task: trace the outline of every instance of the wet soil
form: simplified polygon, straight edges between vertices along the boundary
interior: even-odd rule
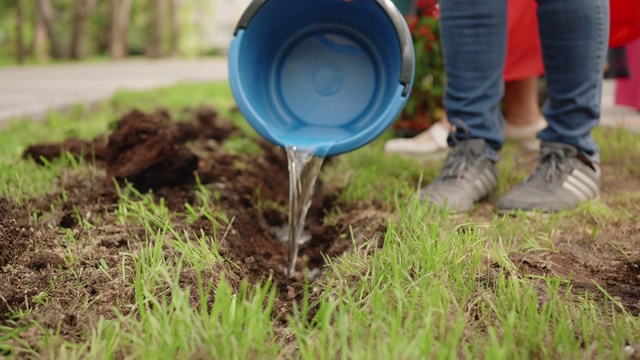
[[[279,292],[273,315],[282,320],[299,296],[305,274],[313,278],[321,276],[326,257],[337,257],[353,248],[352,234],[358,245],[371,240],[382,246],[390,210],[378,203],[349,204],[338,201],[339,188],[334,184],[318,182],[307,222],[311,240],[301,246],[295,275],[286,276],[287,250],[271,229],[287,225],[288,175],[285,152],[258,138],[250,139],[258,145],[259,151],[240,151],[224,144],[246,136],[213,108],[187,109],[188,119],[174,121],[165,110],[148,113],[133,110],[118,120],[111,132],[93,140],[69,139],[61,143],[32,145],[24,153],[24,157],[43,164],[54,161],[65,151],[96,166],[66,169],[56,181],[53,193],[19,202],[0,196],[0,325],[25,326],[36,320],[43,328],[32,327],[20,336],[28,343],[35,343],[43,329],[58,330],[61,336],[71,341],[80,340],[92,329],[100,316],[115,318],[114,308],[124,315],[130,313],[134,298],[131,282],[135,269],[130,254],[137,254],[147,240],[147,231],[142,225],[120,221],[117,216],[119,190],[130,184],[141,193],[152,192],[154,201],[168,208],[177,231],[192,234],[191,238],[204,233],[217,239],[220,253],[225,260],[202,272],[203,281],[216,283],[222,275],[235,289],[245,280],[255,284],[272,278]],[[591,218],[579,223],[569,223],[554,231],[552,249],[510,254],[519,275],[554,275],[570,279],[573,291],[600,293],[595,283],[599,284],[634,314],[640,313],[640,226],[635,215],[612,224],[605,219]],[[615,198],[625,189],[640,188],[640,176],[618,177],[613,169],[633,159],[629,158],[603,168],[603,202]],[[187,222],[185,203],[195,207],[202,205],[196,190],[200,186],[215,194],[215,210],[226,215],[228,220],[216,226],[204,217]],[[196,288],[197,272],[187,267],[181,274],[180,286]],[[489,220],[493,213],[492,204],[485,203],[473,214],[478,221]],[[170,258],[177,256],[166,248],[165,257]]]
[[[202,233],[218,239],[218,249],[225,261],[202,273],[203,281],[216,283],[222,275],[236,289],[244,279],[252,283],[263,283],[271,278],[277,286],[278,294],[273,316],[282,319],[291,309],[292,302],[298,300],[303,283],[319,276],[325,263],[324,256],[335,257],[353,248],[351,230],[359,244],[382,236],[386,228],[386,211],[376,204],[343,204],[337,201],[339,189],[318,181],[307,221],[311,239],[301,246],[295,274],[286,276],[287,248],[272,231],[286,225],[289,187],[286,155],[283,150],[257,138],[250,140],[258,144],[259,151],[228,150],[224,145],[226,141],[246,137],[214,108],[200,108],[187,111],[190,115],[186,121],[173,121],[165,110],[149,114],[134,110],[126,114],[115,124],[113,132],[93,140],[69,139],[60,143],[32,145],[24,153],[24,159],[44,164],[55,160],[66,152],[96,166],[65,170],[56,181],[53,193],[19,203],[0,196],[0,325],[10,325],[18,317],[18,324],[26,325],[36,319],[44,328],[55,330],[60,324],[62,336],[71,340],[85,336],[100,316],[114,318],[114,307],[122,314],[128,314],[134,301],[131,283],[134,269],[131,257],[122,254],[135,254],[147,240],[145,229],[140,225],[118,221],[116,211],[122,190],[129,184],[141,193],[151,192],[156,203],[162,202],[172,215],[171,220],[179,233],[187,232],[194,238]],[[226,214],[227,222],[219,222],[219,227],[203,216],[195,221],[187,221],[185,207],[203,205],[195,190],[199,185],[215,195],[214,211]],[[193,269],[187,268],[181,273],[180,286],[196,288],[197,276]],[[29,342],[35,342],[42,332],[34,327],[21,336]],[[338,208],[328,225],[324,216]],[[196,293],[192,300],[195,307],[199,302]],[[167,258],[178,256],[166,250]]]

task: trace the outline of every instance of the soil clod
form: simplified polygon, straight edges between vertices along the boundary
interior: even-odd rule
[[[144,195],[150,190],[153,201],[165,207],[176,233],[195,240],[204,234],[209,239],[215,239],[218,251],[224,260],[200,272],[200,281],[195,270],[187,267],[181,271],[179,286],[196,290],[199,281],[216,286],[222,275],[235,291],[243,281],[263,284],[269,280],[275,284],[278,294],[272,315],[282,320],[292,310],[292,302],[300,300],[305,268],[316,277],[323,271],[324,255],[335,257],[353,248],[352,233],[360,243],[372,238],[387,222],[386,215],[359,218],[360,209],[341,204],[341,216],[329,225],[323,225],[323,217],[337,204],[337,197],[318,180],[307,222],[311,239],[301,247],[296,271],[292,277],[286,276],[287,248],[270,229],[286,225],[289,188],[286,153],[260,138],[248,138],[212,107],[188,110],[189,121],[175,122],[166,111],[146,113],[135,110],[127,113],[114,124],[112,133],[102,135],[91,141],[72,139],[56,144],[32,145],[23,155],[40,163],[52,162],[66,152],[86,160],[92,170],[64,169],[62,175],[54,181],[54,192],[17,204],[7,198],[0,198],[0,325],[4,325],[29,308],[30,315],[19,322],[39,321],[47,329],[62,328],[61,336],[72,338],[85,331],[85,327],[101,316],[114,318],[113,308],[126,315],[131,311],[134,300],[133,281],[135,267],[129,254],[136,254],[151,238],[146,227],[119,219],[117,210],[123,194],[114,188],[114,183],[123,188],[129,183]],[[214,219],[204,216],[187,218],[187,205],[191,209],[210,208],[212,214],[224,214]],[[256,148],[250,152],[224,144],[231,139],[251,142]],[[163,249],[167,261],[174,261],[179,255],[165,245]],[[191,305],[200,306],[199,293],[192,291]],[[39,334],[24,334],[26,342],[37,341]],[[375,214],[375,209],[368,209],[368,214]]]

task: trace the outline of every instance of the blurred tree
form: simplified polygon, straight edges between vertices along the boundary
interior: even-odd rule
[[[75,0],[75,4],[73,10],[72,28],[71,32],[70,49],[69,54],[72,59],[80,59],[84,56],[83,41],[85,35],[84,31],[87,17],[97,4],[97,0]]]
[[[62,40],[59,32],[56,30],[55,23],[56,14],[50,0],[35,0],[35,3],[42,17],[43,22],[45,26],[49,41],[51,45],[51,54],[53,58],[60,59],[65,58],[66,54],[62,45]]]
[[[219,21],[228,22],[235,13],[220,10],[216,3],[230,0],[0,0],[0,59],[5,63],[10,59],[13,63],[31,60],[46,62],[49,58],[58,59],[68,58],[81,59],[90,55],[107,55],[115,59],[133,55],[144,55],[155,57],[187,55],[216,54],[220,51],[214,40],[221,32],[216,25]],[[245,2],[251,0],[231,0],[233,2]]]
[[[181,22],[180,12],[181,8],[181,0],[171,0],[171,24],[172,22],[171,31],[171,39],[170,54],[175,57],[179,55],[179,46],[181,34],[182,33],[181,28],[182,27]]]
[[[109,1],[100,0],[90,13],[86,22],[86,39],[89,39],[86,49],[88,53],[93,54],[108,55],[110,46],[110,17],[111,5]],[[127,43],[130,41],[128,38]]]
[[[24,12],[22,0],[16,0],[16,44],[17,60],[18,64],[23,64],[25,57],[25,49],[23,33]]]
[[[33,45],[33,52],[40,63],[48,61],[49,57],[47,46],[47,33],[42,14],[38,6],[34,6],[33,17],[34,24]]]
[[[164,55],[163,54],[164,32],[166,28],[166,0],[149,0],[148,4],[149,4],[148,30],[149,38],[147,43],[146,52],[147,56],[154,58],[158,58]]]
[[[127,32],[130,20],[132,0],[110,0],[109,29],[109,54],[111,58],[116,59],[122,58],[127,55]]]

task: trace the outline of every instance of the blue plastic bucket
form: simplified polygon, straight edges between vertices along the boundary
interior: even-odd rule
[[[229,77],[231,89],[240,110],[258,133],[271,142],[284,147],[289,146],[311,150],[321,156],[335,155],[353,150],[373,140],[392,124],[406,103],[411,89],[414,73],[414,51],[409,31],[401,14],[390,0],[253,0],[238,23],[229,51]]]

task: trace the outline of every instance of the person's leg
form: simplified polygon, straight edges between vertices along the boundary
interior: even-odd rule
[[[462,126],[458,126],[454,135],[457,140],[465,140],[467,136],[484,140],[495,151],[500,150],[504,141],[502,116],[499,106],[503,93],[503,84],[502,75],[506,53],[507,27],[507,0],[440,0],[441,16],[441,37],[447,80],[444,103],[449,121],[455,123],[456,118],[466,126],[467,134]],[[450,138],[449,145],[454,146],[457,142]]]
[[[456,212],[466,212],[471,210],[474,203],[491,194],[497,186],[497,171],[494,164],[498,159],[497,151],[502,147],[504,140],[503,121],[499,105],[503,91],[503,82],[502,77],[506,47],[506,21],[507,11],[506,0],[441,0],[441,36],[447,82],[445,93],[445,107],[449,122],[454,125],[456,130],[449,138],[449,145],[453,147],[447,157],[438,177],[420,192],[421,199],[432,206],[445,207]]]
[[[609,33],[609,0],[538,0],[539,27],[549,98],[543,111],[550,126],[538,135],[543,142],[557,142],[574,146],[581,152],[597,156],[599,148],[591,136],[591,130],[598,124],[601,104],[603,72]]]
[[[505,138],[517,141],[526,149],[538,149],[540,142],[536,137],[538,132],[545,128],[547,124],[541,112],[538,99],[538,76],[533,76],[527,78],[505,82],[505,91],[503,99],[503,110],[505,121]]]
[[[573,208],[583,201],[596,198],[599,194],[600,172],[598,164],[598,148],[590,133],[599,121],[600,113],[603,71],[607,45],[609,24],[608,0],[538,0],[538,18],[549,99],[543,113],[550,125],[537,135],[542,141],[540,151],[540,162],[532,174],[498,202],[498,211],[505,212],[517,209],[528,211],[536,210],[553,211]]]
[[[505,120],[511,124],[517,126],[524,126],[538,121],[542,115],[540,109],[538,99],[538,77],[530,77],[524,79],[505,82],[505,91],[503,100],[504,104],[504,109],[503,109]]]
[[[527,78],[505,82],[505,90],[503,100],[503,110],[505,122],[505,138],[518,142],[523,148],[533,150],[539,148],[540,142],[536,134],[547,126],[546,122],[541,112],[538,99],[538,76]],[[431,158],[440,154],[448,148],[447,139],[450,126],[445,115],[441,120],[435,123],[427,130],[412,138],[399,138],[388,140],[383,148],[386,153],[393,153],[413,157]]]

